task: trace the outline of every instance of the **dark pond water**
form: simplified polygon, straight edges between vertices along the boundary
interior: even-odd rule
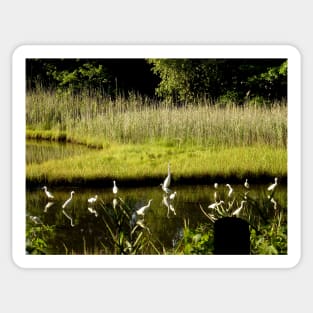
[[[74,144],[68,143],[61,143],[45,141],[28,140],[26,148],[27,149],[26,158],[26,164],[37,163],[41,163],[53,159],[63,159],[72,156],[76,155],[80,155],[90,151],[91,149],[83,145]]]
[[[190,230],[205,226],[206,231],[213,229],[214,218],[231,215],[239,207],[244,198],[246,190],[243,185],[232,185],[234,192],[231,199],[227,197],[228,189],[223,183],[218,186],[218,200],[225,200],[218,212],[207,207],[215,201],[214,194],[216,190],[212,185],[176,186],[174,181],[170,188],[177,192],[176,197],[172,200],[165,196],[160,186],[153,186],[142,188],[127,188],[117,181],[119,189],[118,195],[114,195],[111,188],[85,188],[73,186],[51,188],[47,186],[54,198],[49,200],[41,186],[26,191],[26,248],[29,253],[62,254],[116,254],[127,253],[142,254],[175,253],[184,237],[184,229],[187,224]],[[248,221],[252,227],[259,228],[279,216],[279,223],[287,223],[287,186],[278,185],[273,199],[268,199],[267,185],[257,185],[250,182],[250,190],[243,208],[240,213],[240,217]],[[60,159],[91,151],[86,147],[77,145],[49,143],[30,141],[27,145],[27,163],[40,163],[50,159]],[[141,207],[147,205],[151,198],[151,204],[143,216],[136,213]],[[66,207],[61,207],[70,196],[71,191],[74,191],[73,198]],[[88,199],[97,195],[97,201],[90,204]],[[205,211],[206,215],[202,212],[201,208]]]
[[[138,236],[138,232],[143,232],[146,237],[153,242],[154,250],[150,247],[148,254],[166,251],[168,253],[173,252],[183,237],[185,222],[192,230],[203,224],[214,226],[212,222],[201,212],[200,205],[208,214],[216,211],[208,209],[208,205],[214,203],[214,187],[203,186],[178,186],[174,189],[177,193],[174,200],[167,199],[159,186],[144,188],[124,188],[120,185],[118,196],[113,195],[112,190],[103,188],[95,189],[70,187],[48,190],[54,195],[54,199],[48,200],[43,190],[39,188],[27,192],[26,222],[29,240],[32,236],[42,236],[44,241],[47,245],[44,250],[49,254],[118,254],[122,252],[117,248],[116,241],[122,232],[124,237],[123,247],[128,244],[127,241],[132,245]],[[257,185],[249,193],[249,198],[239,216],[249,221],[253,226],[258,227],[265,223],[265,219],[274,217],[277,212],[283,210],[286,219],[286,187],[280,186],[275,195],[275,203],[266,200],[265,186]],[[244,186],[232,186],[236,194],[233,204],[226,214],[231,215],[240,205],[245,193]],[[136,215],[136,210],[148,204],[149,199],[152,199],[150,207],[146,210],[144,216]],[[222,198],[227,199],[228,187],[220,185],[219,190]],[[75,192],[70,203],[65,208],[61,207],[69,197],[71,190]],[[90,204],[87,200],[97,195],[96,203]],[[222,208],[229,209],[228,200]],[[49,232],[48,226],[54,227]],[[137,253],[146,253],[144,250]]]

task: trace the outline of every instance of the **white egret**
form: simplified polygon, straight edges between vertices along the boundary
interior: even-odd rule
[[[46,186],[45,186],[41,189],[43,189],[48,199],[52,199],[55,197],[48,191]]]
[[[97,201],[98,195],[94,195],[96,196],[90,198],[87,200],[89,204],[90,202],[91,204],[96,202]]]
[[[141,209],[136,210],[137,215],[144,215],[146,209],[150,207],[151,201],[154,199],[150,199],[147,205],[140,208]]]
[[[249,190],[250,186],[248,182],[248,180],[247,178],[244,184],[244,186],[247,190],[248,188]]]
[[[218,189],[218,183],[216,183],[218,182],[214,183],[214,188],[217,189]]]
[[[163,183],[159,184],[161,185],[163,191],[167,194],[172,193],[172,190],[166,187],[165,187]]]
[[[169,198],[170,200],[174,200],[174,199],[176,196],[177,192],[175,191],[174,193],[170,194]]]
[[[168,163],[168,174],[165,180],[164,181],[163,185],[167,188],[170,186],[171,180],[170,165],[170,163]]]
[[[222,200],[221,201],[212,203],[212,204],[208,206],[208,208],[213,209],[215,209],[219,206],[225,202]]]
[[[241,200],[241,204],[240,207],[235,210],[232,214],[234,216],[238,217],[240,212],[243,208],[243,206],[246,201],[244,199],[242,202]]]
[[[267,190],[270,191],[274,191],[278,183],[278,179],[279,178],[275,177],[275,183],[273,183],[273,184],[269,186]]]
[[[226,188],[227,186],[229,188],[228,197],[232,197],[231,196],[233,193],[233,188],[229,185],[231,184],[226,184]]]
[[[170,193],[166,190],[170,190],[167,188],[170,186],[171,180],[170,165],[170,163],[168,163],[168,174],[163,183],[159,184],[162,186],[162,191],[163,189],[166,193]]]
[[[71,190],[70,197],[70,198],[66,200],[62,206],[63,209],[67,206],[72,199],[73,198],[73,194],[76,192],[72,191]]]
[[[113,186],[114,184],[112,191],[113,189],[113,193],[116,194],[118,193],[118,187],[116,186],[116,182],[117,181],[113,180]]]

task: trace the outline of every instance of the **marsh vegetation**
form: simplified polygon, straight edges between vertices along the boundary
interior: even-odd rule
[[[251,254],[287,254],[287,115],[286,86],[287,60],[254,61],[246,60],[150,60],[143,65],[153,64],[152,69],[159,77],[155,96],[145,95],[137,89],[126,90],[131,86],[132,76],[125,81],[123,91],[119,87],[121,80],[114,76],[127,73],[124,67],[121,73],[112,71],[117,61],[73,60],[30,60],[27,67],[30,74],[26,96],[26,187],[26,243],[27,253],[54,254],[213,254],[213,230],[215,221],[224,217],[242,218],[250,224]],[[178,193],[172,201],[165,197],[160,186],[164,179],[168,162],[172,165],[171,188]],[[278,177],[279,185],[274,195],[267,192],[267,184],[273,182],[274,177]],[[54,192],[55,198],[47,202],[42,189],[44,185]],[[227,183],[233,185],[236,195],[232,200],[228,199]],[[149,203],[149,208],[143,217],[138,217],[136,211]],[[116,179],[120,189],[117,195],[112,194],[112,183]],[[219,182],[220,199],[215,198],[214,182]],[[248,195],[243,184],[248,177],[251,189]],[[97,199],[90,207],[87,200],[96,195]],[[66,206],[62,208],[71,191],[75,191]],[[138,77],[137,86],[146,85]]]

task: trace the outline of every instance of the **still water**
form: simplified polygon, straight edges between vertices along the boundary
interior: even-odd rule
[[[29,236],[38,236],[38,228],[42,231],[46,243],[45,252],[49,254],[110,254],[120,253],[112,237],[122,231],[128,241],[131,241],[131,235],[136,235],[134,230],[142,232],[158,246],[154,252],[149,249],[150,253],[157,253],[161,250],[170,253],[174,251],[183,236],[185,222],[192,230],[203,224],[214,226],[212,222],[202,213],[201,208],[210,213],[208,205],[215,202],[214,197],[215,189],[211,186],[178,186],[173,188],[177,193],[173,201],[164,196],[160,186],[141,188],[125,188],[118,184],[119,190],[117,197],[113,194],[111,188],[104,188],[92,189],[77,187],[60,187],[48,190],[53,194],[54,199],[48,200],[43,190],[39,188],[27,191],[26,223]],[[241,212],[240,217],[248,220],[251,225],[257,227],[265,223],[264,216],[268,219],[274,217],[277,212],[284,210],[286,215],[286,190],[285,186],[279,186],[275,195],[276,204],[266,200],[266,186],[256,185],[249,191],[249,199],[262,203],[262,213],[249,201]],[[229,214],[239,207],[245,191],[244,186],[234,185],[235,199],[230,210]],[[144,217],[136,214],[136,210],[148,204],[149,199],[152,199],[150,207],[145,211]],[[227,199],[227,188],[224,184],[219,186],[220,198]],[[69,204],[65,208],[61,207],[70,196],[71,190],[75,192]],[[89,204],[88,199],[97,195],[97,202]],[[48,226],[54,227],[50,233],[44,228]],[[37,229],[37,233],[32,233],[33,228]],[[260,195],[264,195],[264,199],[260,199]]]
[[[61,254],[119,254],[128,253],[141,254],[176,253],[180,243],[184,240],[184,230],[186,225],[191,229],[196,229],[205,225],[205,231],[212,231],[216,211],[207,207],[216,201],[214,195],[218,190],[218,200],[225,200],[222,207],[223,213],[229,216],[239,207],[244,198],[247,191],[243,185],[232,185],[234,192],[231,199],[227,198],[228,190],[225,183],[220,183],[217,190],[211,185],[177,186],[172,182],[171,189],[176,192],[176,197],[171,200],[164,193],[159,185],[139,188],[130,188],[117,181],[119,191],[117,195],[112,193],[113,181],[111,187],[86,188],[73,186],[47,188],[53,195],[54,199],[48,199],[41,185],[26,191],[26,247],[27,253]],[[258,229],[279,216],[279,223],[287,223],[287,186],[278,185],[273,199],[268,199],[267,185],[260,185],[250,181],[250,189],[244,206],[239,216],[248,221],[252,227]],[[27,141],[27,163],[40,163],[50,159],[61,159],[74,155],[86,153],[90,151],[86,146]],[[144,215],[138,215],[136,211],[146,205],[152,198],[151,205],[146,210]],[[64,208],[64,204],[69,197],[72,191],[75,191],[71,200]],[[89,204],[88,199],[97,195],[97,201]]]

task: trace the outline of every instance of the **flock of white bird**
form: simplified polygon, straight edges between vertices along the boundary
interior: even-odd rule
[[[220,213],[222,212],[218,209],[224,205],[226,200],[220,200],[218,194],[218,183],[215,183],[214,186],[215,191],[214,192],[214,203],[211,204],[207,207],[212,210],[216,210],[220,215],[225,215],[225,213]],[[240,206],[231,212],[230,215],[235,217],[239,217],[240,212],[244,209],[244,205],[247,201],[247,193],[248,195],[250,189],[250,185],[248,181],[248,179],[246,179],[243,185],[246,190],[243,197],[245,199],[240,202]],[[275,176],[274,183],[270,185],[267,189],[267,191],[271,193],[268,194],[268,198],[274,205],[275,211],[277,207],[277,203],[273,197],[274,192],[278,184],[278,178],[276,177]],[[234,190],[229,183],[225,185],[228,189],[227,197],[228,199],[228,207],[227,211],[230,209],[232,209],[235,199],[233,196],[234,194]],[[208,214],[204,212],[206,216],[210,218],[213,222],[216,220],[212,214]],[[222,211],[225,212],[225,210]]]
[[[166,177],[160,185],[164,192],[163,199],[163,203],[168,209],[168,214],[170,210],[176,215],[176,213],[173,205],[173,201],[178,193],[169,189],[171,182],[171,176],[170,163],[168,163],[168,172]],[[240,206],[233,211],[231,215],[235,217],[238,217],[243,208],[246,201],[250,186],[247,178],[243,184],[246,190],[244,197],[245,200],[241,200]],[[218,183],[214,183],[214,200],[216,201],[208,206],[209,209],[218,210],[225,202],[224,200],[220,200],[218,196]],[[72,200],[75,193],[74,191],[70,191],[70,197],[62,204],[63,213],[66,217],[70,219],[72,227],[74,226],[72,218],[63,210],[67,207]],[[150,206],[153,199],[150,199],[147,204],[143,206],[136,210],[136,214],[139,216],[144,216],[146,211]],[[274,191],[278,184],[278,178],[275,176],[274,183],[270,185],[267,189],[273,195]],[[42,189],[43,189],[49,201],[52,201],[54,198],[53,194],[49,191],[45,185]],[[229,183],[225,185],[228,189],[227,197],[230,199],[233,197],[234,190]],[[86,201],[91,205],[95,204],[98,198],[98,195],[93,196]],[[116,180],[113,180],[113,186],[112,191],[115,196],[118,194],[119,190],[116,184]],[[87,207],[89,211],[97,216],[97,212],[91,207]],[[269,197],[274,204],[275,209],[276,207],[276,202],[270,194]],[[115,197],[113,201],[113,206],[116,207],[117,201]],[[53,202],[49,202],[46,207],[50,204]]]

